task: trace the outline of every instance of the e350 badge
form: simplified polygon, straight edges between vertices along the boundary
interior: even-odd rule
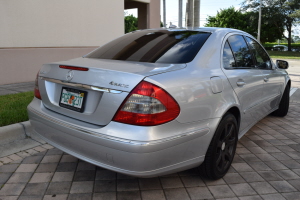
[[[108,84],[115,86],[127,88],[129,87],[129,85],[118,83],[112,81]]]

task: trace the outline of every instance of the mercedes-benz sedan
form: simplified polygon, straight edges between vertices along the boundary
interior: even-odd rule
[[[225,175],[233,160],[238,139],[244,135],[255,123],[270,113],[279,116],[286,116],[289,106],[289,92],[291,81],[286,71],[288,63],[280,60],[274,63],[261,45],[250,35],[240,30],[216,28],[200,28],[198,29],[156,29],[136,31],[115,39],[82,57],[66,61],[44,64],[37,75],[35,91],[35,97],[28,107],[29,118],[34,130],[46,141],[56,147],[76,157],[101,167],[133,176],[148,177],[161,175],[200,166],[202,173],[209,178],[218,179]]]

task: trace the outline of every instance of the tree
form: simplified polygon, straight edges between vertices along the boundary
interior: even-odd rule
[[[255,37],[257,37],[258,18],[258,12],[242,12],[239,10],[235,10],[234,6],[229,8],[220,10],[215,17],[211,16],[208,17],[207,22],[204,26],[213,27],[222,27],[238,29],[247,32]],[[280,39],[282,34],[284,30],[282,28],[280,33],[277,32],[277,28],[276,30],[273,25],[268,23],[267,22],[266,20],[261,20],[263,21],[262,26],[261,37],[261,41],[262,43],[275,41],[276,39]],[[262,19],[263,19],[267,16],[262,16]]]
[[[292,35],[292,39],[294,43],[300,42],[300,37],[298,36],[296,36]]]
[[[125,16],[124,19],[124,23],[125,33],[131,32],[137,30],[138,28],[138,20],[135,16],[131,15],[127,15],[129,16]]]
[[[290,15],[290,17],[296,18],[300,18],[300,9],[298,10],[297,10]],[[300,21],[297,22],[300,23]]]
[[[262,13],[267,16],[266,20],[275,27],[277,32],[280,33],[282,29],[283,26],[288,33],[288,36],[285,36],[282,32],[282,37],[286,38],[288,42],[288,50],[291,51],[292,33],[292,29],[294,25],[296,25],[297,21],[299,18],[300,0],[262,0]],[[242,2],[242,7],[244,11],[252,11],[257,12],[259,8],[259,6],[260,0],[244,0],[243,4]]]
[[[216,16],[208,16],[206,25],[204,26],[211,27],[220,27],[233,28],[237,29],[244,30],[247,25],[245,21],[245,16],[239,11],[234,9],[236,8],[233,7],[231,7],[227,9],[222,9],[219,11],[218,11]]]
[[[265,15],[267,14],[262,14],[261,27],[261,33],[260,42],[262,43],[269,42],[273,42],[277,40],[277,39],[281,39],[284,32],[284,28],[283,26],[276,28],[278,27],[274,27],[274,25],[270,23],[268,19],[271,16]],[[257,12],[246,12],[245,15],[245,20],[249,25],[247,30],[245,31],[251,34],[255,37],[257,38],[258,30],[258,23],[259,13]],[[275,21],[281,21],[281,19],[272,19]]]

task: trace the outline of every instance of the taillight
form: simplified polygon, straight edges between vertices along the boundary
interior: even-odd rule
[[[38,83],[39,71],[36,76],[35,83],[34,92],[34,96],[39,99],[42,99],[40,93]]]
[[[174,119],[179,115],[180,109],[178,104],[166,91],[159,87],[146,81],[142,81],[142,82],[138,84],[128,96],[120,107],[113,119],[113,121],[129,124],[136,125],[146,126],[150,126],[162,124],[170,121]]]
[[[69,66],[59,65],[59,69],[60,68],[72,70],[84,71],[88,71],[89,69],[90,68],[81,67]]]

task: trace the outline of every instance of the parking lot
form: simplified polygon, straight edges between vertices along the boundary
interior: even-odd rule
[[[216,181],[207,180],[201,176],[198,168],[196,168],[165,176],[145,179],[132,177],[113,172],[90,164],[76,158],[46,144],[2,158],[2,163],[0,167],[0,200],[26,199],[30,200],[45,199],[106,199],[134,200],[136,199],[151,200],[169,199],[173,200],[196,199],[234,199],[249,200],[268,199],[272,200],[281,199],[288,199],[295,200],[300,199],[300,91],[296,90],[291,99],[289,114],[283,118],[268,116],[258,123],[240,139],[232,166],[224,178]],[[293,80],[292,87],[300,89],[300,61],[291,62],[289,72]]]

